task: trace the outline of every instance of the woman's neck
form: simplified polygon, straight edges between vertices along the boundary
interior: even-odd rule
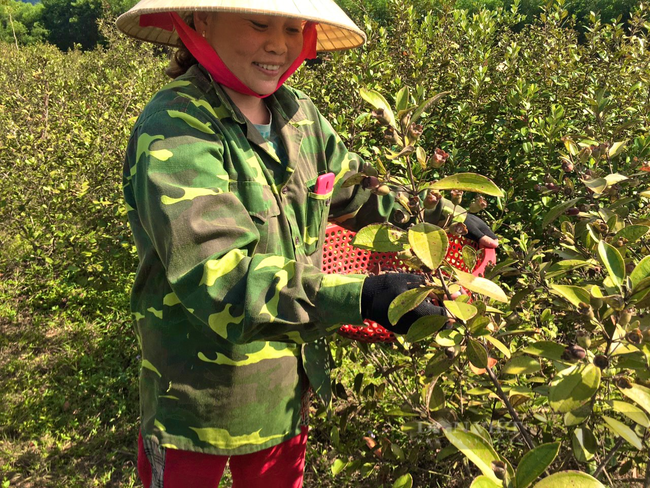
[[[237,106],[244,116],[254,124],[268,124],[270,121],[270,115],[263,100],[263,99],[252,96],[239,93],[227,87],[223,86],[224,91],[228,94],[234,104]]]

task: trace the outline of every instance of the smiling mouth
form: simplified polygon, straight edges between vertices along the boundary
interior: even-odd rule
[[[280,69],[280,65],[272,64],[266,64],[255,62],[253,62],[253,64],[267,71],[274,72],[279,70]]]

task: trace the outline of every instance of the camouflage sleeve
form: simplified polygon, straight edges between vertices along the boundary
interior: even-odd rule
[[[145,252],[156,253],[164,269],[166,280],[185,309],[207,329],[234,343],[244,343],[259,340],[303,343],[331,334],[343,323],[360,323],[360,296],[364,275],[325,275],[315,266],[298,262],[284,256],[254,252],[261,235],[243,203],[229,190],[230,176],[225,166],[229,152],[237,150],[236,144],[227,144],[218,128],[218,117],[205,106],[199,107],[189,104],[169,110],[159,110],[139,122],[127,149],[134,206],[138,221],[151,244]]]

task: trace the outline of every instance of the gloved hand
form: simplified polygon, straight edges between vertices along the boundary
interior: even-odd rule
[[[386,274],[368,276],[363,283],[361,302],[361,311],[364,319],[369,319],[376,322],[392,332],[400,334],[406,334],[411,325],[419,318],[430,315],[447,315],[446,308],[434,305],[430,298],[425,299],[420,305],[400,318],[396,325],[392,325],[388,318],[388,309],[390,304],[397,296],[406,291],[424,285],[425,281],[423,276],[410,273],[384,273]]]
[[[490,227],[480,218],[473,214],[467,213],[464,223],[468,230],[466,237],[478,243],[483,247],[495,249],[498,245],[498,240],[496,235],[492,231]]]

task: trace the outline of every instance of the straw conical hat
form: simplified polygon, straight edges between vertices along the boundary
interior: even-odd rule
[[[165,30],[146,21],[146,15],[167,12],[218,11],[282,16],[317,22],[318,40],[317,51],[331,51],[348,49],[360,46],[365,42],[366,36],[333,0],[142,0],[117,19],[116,26],[125,34],[144,41],[175,46],[177,45],[178,35],[174,30]],[[145,14],[145,20],[140,19]]]

